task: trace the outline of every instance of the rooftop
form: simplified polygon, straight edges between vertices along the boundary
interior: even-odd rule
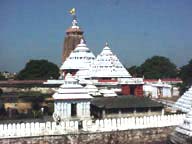
[[[91,104],[97,107],[102,108],[108,109],[117,108],[155,108],[153,107],[158,108],[163,108],[163,105],[152,100],[148,98],[144,97],[128,96],[118,96],[116,97],[112,97],[96,98],[92,99],[92,100]]]

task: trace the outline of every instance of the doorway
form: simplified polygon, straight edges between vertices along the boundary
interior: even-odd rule
[[[75,103],[71,103],[71,116],[74,117],[77,115],[77,110],[76,107],[77,109],[77,104]]]

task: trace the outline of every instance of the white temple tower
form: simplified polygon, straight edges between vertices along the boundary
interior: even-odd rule
[[[60,68],[60,69],[62,72],[64,77],[69,73],[73,75],[74,76],[78,71],[78,78],[86,77],[90,74],[88,74],[91,64],[95,58],[94,54],[93,54],[87,46],[84,40],[85,39],[81,39],[79,44],[76,47],[70,54],[68,58],[64,62]]]

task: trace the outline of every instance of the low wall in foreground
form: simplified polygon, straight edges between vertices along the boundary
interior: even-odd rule
[[[83,133],[83,132],[75,134],[68,134],[57,136],[48,136],[34,137],[16,138],[0,139],[0,143],[3,144],[54,144],[144,144],[142,143],[148,144],[152,144],[159,143],[164,144],[167,140],[167,136],[173,131],[175,127],[163,127],[159,128],[156,128],[138,129],[122,131],[100,132],[101,133]]]
[[[104,119],[92,121],[93,120],[73,121],[63,121],[59,123],[53,122],[49,122],[39,123],[40,122],[33,123],[35,122],[27,123],[16,123],[0,124],[0,138],[10,138],[29,137],[42,136],[59,135],[80,133],[81,131],[93,133],[116,131],[117,131],[140,129],[158,128],[165,127],[176,126],[182,123],[184,119],[185,115],[183,114],[179,114],[177,115],[166,115],[150,116],[138,117],[122,118]]]

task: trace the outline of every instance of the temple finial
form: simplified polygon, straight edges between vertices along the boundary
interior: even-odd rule
[[[109,47],[109,45],[107,41],[105,44],[105,47]]]
[[[72,24],[72,28],[79,28],[77,19],[76,15],[76,11],[75,8],[72,8],[69,12],[73,17]]]
[[[80,44],[85,44],[85,42],[83,38],[82,39],[81,37]]]

